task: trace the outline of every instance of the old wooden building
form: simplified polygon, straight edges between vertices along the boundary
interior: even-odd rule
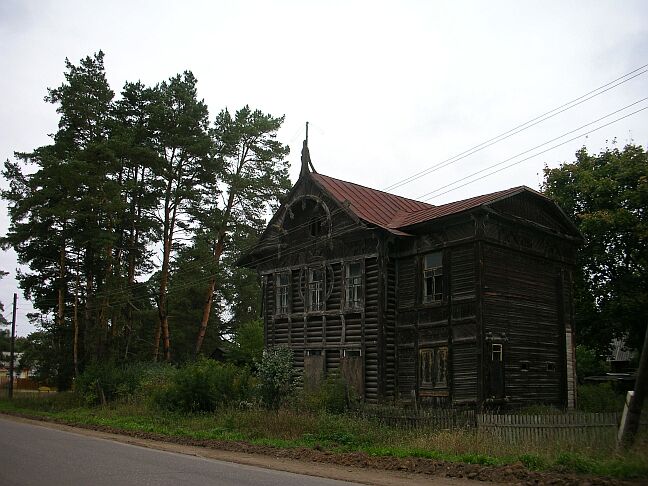
[[[572,268],[580,234],[554,202],[528,187],[517,187],[444,205],[434,206],[316,173],[311,164],[307,144],[303,143],[301,176],[257,243],[238,263],[258,270],[262,280],[266,346],[283,345],[293,348],[296,366],[304,369],[305,386],[314,386],[329,370],[338,370],[367,402],[416,400],[436,405],[467,405],[543,403],[574,407],[575,385],[572,294]]]

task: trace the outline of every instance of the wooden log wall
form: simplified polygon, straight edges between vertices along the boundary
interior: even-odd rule
[[[325,308],[320,311],[307,311],[304,300],[307,296],[306,282],[308,266],[294,267],[288,270],[291,278],[290,297],[291,306],[290,313],[286,315],[276,315],[275,279],[277,273],[270,273],[265,276],[264,313],[267,346],[285,345],[291,347],[295,354],[295,367],[303,371],[305,352],[314,351],[321,352],[324,357],[325,371],[339,370],[342,354],[345,349],[359,351],[364,359],[364,398],[370,402],[377,402],[379,398],[379,377],[378,373],[380,360],[379,335],[380,316],[378,310],[380,275],[377,257],[364,258],[364,309],[346,309],[343,304],[344,284],[343,278],[345,261],[341,260],[327,263],[325,291],[326,297]],[[393,348],[393,331],[391,339]]]
[[[560,319],[560,269],[551,261],[498,245],[485,243],[484,248],[484,269],[483,322],[484,332],[503,339],[503,349],[505,392],[512,400],[561,404],[564,390],[561,379],[561,351],[564,347],[564,328]],[[484,345],[486,357],[490,359],[487,341]]]
[[[409,399],[414,389],[421,398],[429,397],[434,404],[465,403],[474,402],[478,399],[477,388],[478,373],[477,346],[477,287],[474,243],[444,249],[444,297],[442,301],[429,304],[422,303],[421,270],[419,260],[425,253],[398,259],[396,284],[397,290],[398,312],[396,328],[396,385],[398,397],[403,400]],[[420,389],[419,384],[419,348],[448,346],[447,381],[447,389]]]

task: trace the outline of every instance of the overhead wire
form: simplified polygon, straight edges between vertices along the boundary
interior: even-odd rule
[[[509,130],[472,147],[454,156],[444,160],[388,186],[384,190],[389,191],[410,183],[440,169],[464,159],[474,154],[554,117],[562,113],[582,104],[631,80],[648,72],[648,64],[644,65],[574,99],[527,121]]]
[[[438,192],[448,187],[459,183],[474,176],[496,167],[512,159],[511,158],[475,172],[467,176],[461,178],[454,182],[441,187],[427,194],[439,193],[429,197],[425,201],[435,198],[466,186],[519,164],[543,154],[549,151],[597,131],[636,114],[648,109],[648,105],[640,109],[611,121],[593,129],[569,139],[523,159],[514,162],[504,167],[480,177],[442,192]]]

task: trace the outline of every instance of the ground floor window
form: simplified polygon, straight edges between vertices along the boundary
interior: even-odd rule
[[[443,388],[447,387],[447,368],[448,346],[436,346],[438,347],[421,348],[419,352],[419,373],[421,386],[436,388]]]

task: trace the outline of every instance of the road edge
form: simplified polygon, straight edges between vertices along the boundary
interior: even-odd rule
[[[405,483],[414,486],[435,484],[441,486],[446,485],[451,486],[474,485],[475,481],[466,479],[432,476],[414,473],[382,470],[308,461],[302,461],[256,453],[238,452],[160,441],[64,424],[48,420],[41,420],[8,413],[0,411],[0,418],[26,424],[59,430],[74,434],[152,449],[255,467],[311,476],[378,486],[401,486]],[[495,484],[481,481],[480,484]]]

